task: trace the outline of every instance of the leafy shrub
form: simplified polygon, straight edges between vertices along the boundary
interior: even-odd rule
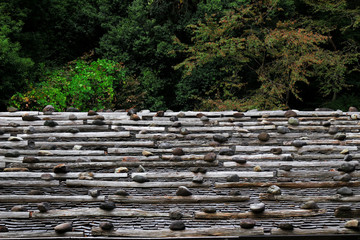
[[[49,104],[53,105],[57,111],[63,111],[69,106],[75,107],[82,111],[86,111],[90,109],[98,109],[111,108],[123,106],[127,107],[135,105],[140,101],[137,97],[131,96],[133,89],[129,90],[128,86],[136,86],[136,79],[127,76],[125,67],[120,64],[110,60],[104,59],[99,59],[96,61],[88,61],[80,59],[70,62],[65,68],[47,73],[45,77],[38,83],[33,86],[30,86],[30,90],[24,93],[17,93],[11,99],[10,104],[24,110],[39,110]]]

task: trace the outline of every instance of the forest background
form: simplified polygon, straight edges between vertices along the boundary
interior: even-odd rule
[[[51,104],[60,112],[71,106],[76,107],[83,111],[105,109],[125,109],[134,108],[156,110],[237,110],[244,111],[250,109],[313,109],[318,106],[345,110],[350,106],[360,107],[360,0],[137,0],[0,0],[0,110],[4,111],[8,105],[24,110],[41,110],[46,104]]]

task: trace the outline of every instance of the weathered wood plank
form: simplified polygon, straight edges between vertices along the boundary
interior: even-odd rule
[[[90,138],[94,137],[99,138],[125,138],[130,137],[130,132],[88,132],[70,133],[65,133],[61,132],[63,133],[47,133],[41,134],[43,133],[25,134],[18,134],[18,137],[20,137],[24,139],[29,139],[46,138],[50,137],[65,138]]]
[[[165,212],[153,211],[146,211],[138,209],[132,209],[116,208],[110,211],[103,210],[99,208],[73,208],[69,210],[50,210],[44,213],[38,211],[34,211],[31,218],[35,219],[42,218],[52,218],[73,217],[168,217],[169,213]]]
[[[0,214],[0,219],[29,219],[30,217],[30,212],[9,212],[1,211]],[[1,237],[1,233],[0,235]]]
[[[138,131],[155,132],[165,132],[165,127],[161,127],[143,126],[137,126],[126,125],[122,126],[112,126],[111,128],[112,130],[131,131]]]
[[[27,150],[17,149],[17,150],[20,154],[21,155],[41,155],[38,153],[44,152],[48,152],[53,156],[72,156],[70,155],[77,156],[95,156],[104,155],[104,151],[100,150]],[[0,149],[0,154],[4,154],[10,151],[9,150],[1,149]],[[13,151],[12,149],[10,152]]]
[[[323,196],[308,196],[286,195],[275,195],[264,193],[260,193],[259,198],[266,201],[284,201],[305,202],[309,201],[322,202],[359,202],[360,200],[360,195],[357,195],[345,197],[341,195]]]
[[[28,141],[5,141],[7,142],[1,141],[3,142],[0,142],[1,147],[4,148],[24,148],[28,146]]]
[[[169,238],[178,237],[209,237],[214,236],[212,237],[223,236],[240,236],[261,235],[265,234],[263,228],[256,227],[252,229],[234,228],[219,228],[215,227],[211,228],[198,228],[188,229],[181,231],[171,231],[170,229],[148,230],[139,230],[133,231],[129,230],[103,231],[102,229],[94,227],[92,230],[92,235],[95,236],[125,237],[134,237],[157,238],[164,238],[171,237]]]
[[[140,164],[144,167],[191,167],[195,166],[202,167],[209,167],[218,165],[218,161],[211,162],[201,161],[196,161],[176,162],[172,162],[160,161],[162,162],[154,161],[138,161],[134,160],[133,162],[131,161],[128,162],[124,161],[118,162],[120,161],[106,162],[89,162],[69,163],[65,164],[69,169],[90,168],[103,168],[126,167],[138,167]],[[51,169],[58,164],[55,163],[38,163],[32,164],[16,163],[12,163],[14,167],[25,167],[31,169]]]
[[[197,138],[202,139],[211,139],[213,138],[213,134],[187,134],[189,135],[174,134],[168,133],[170,134],[136,134],[136,138],[139,139],[155,139],[159,140],[164,139],[170,140],[179,139],[193,139]],[[224,136],[229,137],[228,133],[223,133]]]
[[[209,187],[212,186],[208,183],[197,184],[192,182],[147,182],[143,183],[131,182],[109,181],[101,181],[81,180],[66,180],[66,185],[69,187],[113,187],[134,188],[177,188],[181,186],[192,187]]]
[[[213,203],[234,202],[242,202],[251,200],[249,196],[217,196],[197,195],[193,195],[184,197],[180,196],[126,196],[126,197],[111,195],[113,196],[109,196],[109,200],[116,202],[125,203],[133,203],[156,204],[161,204],[194,203]]]
[[[317,210],[287,210],[269,211],[265,211],[261,213],[246,212],[244,213],[226,213],[222,212],[214,213],[195,212],[195,219],[237,219],[250,218],[254,219],[271,218],[279,218],[302,217],[309,217],[318,216],[326,213],[326,209],[321,209]]]
[[[30,238],[36,239],[43,238],[49,238],[54,237],[58,239],[69,238],[73,238],[84,237],[84,233],[82,232],[74,232],[58,233],[54,231],[12,231],[10,232],[2,232],[0,236],[0,239],[4,238],[7,239],[16,239],[25,238],[23,239]]]
[[[5,162],[0,161],[0,168],[5,168],[6,166]]]
[[[295,168],[312,167],[338,167],[340,166],[344,163],[340,161],[278,161],[270,162],[262,161],[247,161],[246,164],[240,164],[235,162],[229,161],[231,162],[224,162],[223,165],[225,167],[243,167],[241,168],[252,167],[258,165],[262,167],[272,167],[277,168],[281,166],[290,166]]]
[[[360,185],[360,181],[348,182],[335,182],[329,181],[327,182],[272,182],[274,183],[268,182],[250,182],[228,183],[217,183],[215,184],[215,188],[240,188],[261,187],[268,187],[272,185],[276,185],[282,188],[336,188],[345,186],[350,187],[359,187]]]
[[[280,177],[292,177],[311,178],[325,178],[337,176],[341,175],[344,173],[337,171],[312,171],[308,170],[304,171],[290,171],[278,170],[277,172],[277,176]],[[353,172],[349,174],[353,177],[360,177],[360,173],[358,172]]]
[[[83,195],[85,196],[66,196],[46,195],[0,195],[0,202],[5,203],[29,203],[50,202],[100,202],[105,200],[105,196],[99,196],[95,198],[94,198],[90,196]]]
[[[29,181],[11,180],[0,180],[0,187],[50,187],[59,186],[59,181]]]
[[[154,147],[154,142],[150,141],[143,142],[139,141],[90,141],[84,142],[86,141],[68,142],[44,142],[38,141],[40,142],[35,142],[35,147],[39,147],[43,145],[57,146],[60,147],[66,146],[67,147],[76,145],[85,146],[99,146],[118,147]]]
[[[278,229],[273,228],[271,231],[271,235],[318,235],[322,235],[341,234],[354,234],[358,235],[359,233],[359,231],[349,229],[345,228],[327,227],[328,228],[318,229],[296,229],[289,231]]]
[[[41,176],[46,172],[0,172],[0,178],[41,178]],[[93,177],[93,178],[97,179],[102,178],[124,178],[128,177],[128,173],[92,173]],[[51,173],[46,173],[51,175],[56,179],[71,179],[78,178],[81,173],[82,172],[71,172],[64,174],[57,174],[53,173],[49,172]]]
[[[255,178],[265,178],[274,177],[274,173],[272,172],[257,172],[241,171],[243,172],[237,171],[220,171],[218,172],[208,172],[204,174],[195,174],[191,172],[174,172],[160,173],[154,172],[136,173],[132,173],[131,175],[132,179],[133,177],[138,175],[142,176],[146,176],[148,178],[191,178],[198,175],[207,178],[224,178],[235,174],[239,176],[241,178],[246,178],[250,177]]]

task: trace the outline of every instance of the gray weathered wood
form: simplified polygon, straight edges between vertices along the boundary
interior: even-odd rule
[[[0,172],[0,178],[40,178],[44,173],[45,172]],[[124,178],[128,177],[128,173],[91,173],[93,174],[93,178]],[[82,172],[68,172],[70,173],[63,174],[47,173],[52,175],[55,179],[71,179],[78,178],[80,173]]]
[[[344,173],[337,171],[308,171],[310,170],[302,171],[288,171],[278,170],[277,172],[277,176],[280,177],[292,177],[311,178],[325,178],[337,176],[341,175]],[[353,177],[360,177],[360,173],[358,172],[352,172],[350,175]],[[339,162],[342,164],[344,163]]]
[[[30,217],[30,212],[9,212],[1,211],[0,214],[0,219],[29,219]],[[1,233],[0,235],[1,237]]]
[[[280,229],[273,228],[271,231],[271,235],[322,235],[341,234],[354,234],[358,235],[359,233],[359,231],[349,229],[345,228],[327,227],[328,228],[310,229],[295,229],[291,231],[288,231]]]
[[[309,217],[318,216],[326,213],[326,209],[320,209],[318,210],[285,210],[269,211],[265,211],[261,213],[246,212],[244,213],[226,213],[222,212],[214,213],[195,212],[195,218],[198,219],[235,219],[250,218],[254,219],[271,218],[279,218],[302,217]]]
[[[86,195],[82,196],[66,196],[46,195],[0,195],[0,202],[5,203],[29,203],[50,202],[97,202],[104,201],[106,197],[102,196],[99,196],[95,198]]]
[[[106,168],[129,167],[138,167],[140,164],[144,167],[194,167],[192,166],[204,167],[217,166],[219,161],[210,162],[202,161],[197,161],[175,162],[169,162],[163,161],[159,162],[155,161],[128,161],[130,162],[122,161],[120,162],[116,161],[111,162],[89,162],[69,163],[65,164],[69,169],[88,168]],[[58,164],[55,163],[39,163],[31,164],[17,163],[13,163],[13,167],[25,167],[31,169],[51,169]]]
[[[43,145],[47,145],[54,146],[62,147],[64,146],[71,147],[75,145],[88,146],[98,146],[119,147],[153,147],[155,142],[149,141],[144,142],[138,141],[91,141],[61,142],[42,142],[38,141],[40,142],[35,142],[35,147],[39,147]]]
[[[223,165],[225,167],[243,167],[241,168],[249,167],[253,167],[258,165],[262,167],[275,167],[277,168],[284,165],[289,166],[296,168],[311,167],[338,167],[340,166],[344,163],[340,161],[272,161],[274,162],[266,161],[247,161],[246,164],[240,164],[235,162],[229,161],[231,162],[224,162]],[[291,175],[292,171],[288,174]]]
[[[8,238],[14,239],[18,239],[25,238],[23,239],[30,238],[36,239],[43,238],[49,238],[54,237],[58,239],[69,238],[73,238],[84,237],[84,233],[82,232],[76,232],[56,233],[56,232],[52,230],[53,231],[20,231],[2,232],[0,235],[0,239],[5,238],[10,239]]]
[[[280,187],[281,188],[336,188],[345,186],[350,187],[359,187],[360,185],[360,181],[348,182],[336,182],[329,181],[325,182],[272,182],[255,182],[223,183],[217,183],[215,184],[215,188],[240,188],[261,187],[268,187],[272,185],[276,185]]]
[[[69,156],[73,155],[74,156],[95,156],[104,155],[104,151],[98,150],[26,150],[18,149],[17,151],[22,155],[39,155],[39,152],[43,152],[44,151],[49,152],[53,155],[51,156]],[[0,149],[0,154],[4,154],[10,151],[9,150],[1,149]]]
[[[184,196],[186,197],[180,196],[128,196],[124,197],[120,196],[112,195],[108,199],[115,202],[126,203],[133,203],[156,204],[167,204],[190,203],[213,203],[236,202],[242,202],[250,200],[249,196],[220,196],[222,195],[216,196],[198,195]]]
[[[113,187],[134,188],[176,188],[180,186],[193,187],[210,187],[210,184],[208,183],[197,184],[192,182],[147,182],[143,183],[131,182],[109,181],[102,181],[82,180],[66,180],[66,185],[69,187]]]
[[[59,186],[59,181],[30,181],[12,180],[0,180],[0,187],[50,187]]]
[[[44,213],[37,211],[32,212],[32,218],[36,219],[39,218],[52,218],[73,217],[168,217],[169,213],[165,212],[153,211],[146,211],[138,209],[132,209],[116,208],[110,211],[103,210],[99,208],[73,208],[69,210],[50,210]]]
[[[128,230],[104,231],[100,228],[94,227],[92,230],[92,236],[100,236],[123,237],[134,237],[157,238],[168,238],[168,237],[172,238],[177,237],[202,237],[231,236],[264,235],[264,229],[258,227],[251,229],[245,229],[237,227],[237,228],[229,228],[224,227],[220,228],[216,227],[210,228],[189,228],[185,230],[181,231],[171,231],[170,229],[148,230],[138,230],[134,231]]]
[[[360,195],[349,196],[347,197],[338,194],[330,196],[307,196],[287,195],[275,195],[264,193],[260,193],[259,198],[263,200],[270,201],[284,201],[305,202],[309,201],[322,202],[359,202],[360,200]]]
[[[175,172],[159,173],[155,172],[135,173],[130,174],[132,178],[137,175],[144,176],[148,178],[191,178],[197,175],[202,176],[206,178],[225,178],[232,175],[236,174],[241,178],[246,178],[250,177],[255,178],[265,178],[274,177],[274,173],[272,172],[252,172],[246,171],[248,172],[242,171],[243,172],[237,171],[221,171],[217,172],[208,172],[205,174],[195,174],[191,172]]]
[[[94,137],[99,138],[125,138],[130,137],[130,132],[80,132],[75,134],[71,133],[44,133],[24,134],[18,134],[18,137],[20,137],[24,139],[29,139],[46,138],[50,137],[65,138],[90,138]]]

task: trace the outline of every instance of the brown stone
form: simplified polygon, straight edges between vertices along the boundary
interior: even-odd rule
[[[268,141],[270,139],[270,135],[268,133],[264,132],[263,132],[258,135],[258,139],[261,141]]]
[[[350,106],[348,112],[358,112],[358,109],[355,107],[351,106],[351,108]]]
[[[284,116],[287,118],[293,117],[297,117],[297,113],[291,110],[289,110],[285,112]]]
[[[67,173],[68,172],[67,168],[65,164],[60,164],[58,165],[53,168],[53,172],[56,173],[61,173],[59,174],[63,173]]]
[[[136,121],[140,120],[140,118],[137,114],[133,114],[130,116],[130,120],[132,120]]]
[[[282,154],[282,149],[280,148],[273,148],[269,151],[272,153],[276,155],[278,155]]]
[[[236,113],[235,114],[234,112],[233,117],[237,118],[241,118],[244,117],[244,113],[238,112]]]
[[[63,233],[67,232],[72,231],[72,223],[68,222],[66,223],[60,224],[55,227],[54,230],[58,233]]]
[[[179,156],[184,155],[184,150],[183,152],[182,148],[176,148],[174,149],[173,150],[173,155],[175,155]]]
[[[205,161],[212,162],[216,160],[217,155],[215,153],[211,152],[212,153],[207,153],[204,157],[204,159]]]

